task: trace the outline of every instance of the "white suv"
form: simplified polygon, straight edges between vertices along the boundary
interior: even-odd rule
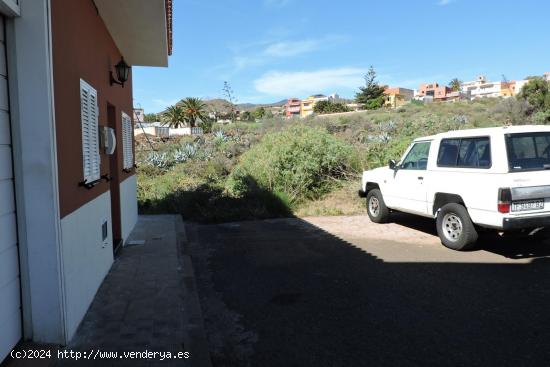
[[[368,215],[374,223],[382,223],[387,221],[391,210],[400,211],[435,218],[437,222],[437,232],[444,246],[457,250],[465,250],[473,247],[478,237],[476,226],[501,231],[524,230],[537,230],[544,227],[550,227],[550,126],[513,126],[455,131],[416,139],[408,149],[400,162],[390,161],[389,166],[363,172],[361,196],[367,198]]]

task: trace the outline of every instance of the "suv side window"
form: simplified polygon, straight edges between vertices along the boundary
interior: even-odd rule
[[[452,167],[457,165],[458,155],[459,150],[460,146],[460,139],[443,139],[440,144],[437,163],[438,167]]]
[[[476,138],[443,139],[441,142],[438,157],[437,165],[440,167],[477,168],[484,168],[486,169],[491,167],[491,149],[489,136]]]
[[[418,142],[420,143],[415,143],[401,164],[400,168],[404,170],[426,170],[427,168],[428,159],[431,142]]]

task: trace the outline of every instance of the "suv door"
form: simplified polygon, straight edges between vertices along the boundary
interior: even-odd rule
[[[407,212],[415,213],[424,215],[428,214],[427,197],[427,190],[425,184],[431,141],[424,141],[414,143],[396,170],[388,181],[389,190],[392,196],[396,199],[394,205],[395,209],[400,209]]]

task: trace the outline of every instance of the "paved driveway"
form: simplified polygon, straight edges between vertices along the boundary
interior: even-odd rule
[[[482,250],[462,253],[444,249],[435,235],[432,221],[405,215],[397,215],[393,224],[373,225],[365,216],[274,220],[203,226],[189,225],[188,232],[214,366],[411,366],[548,366],[550,360],[550,244],[525,238],[502,238],[485,234],[480,241]]]

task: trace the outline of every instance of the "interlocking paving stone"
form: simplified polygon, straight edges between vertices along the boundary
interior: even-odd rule
[[[123,248],[105,279],[73,339],[65,349],[77,351],[88,351],[95,348],[105,351],[130,352],[156,351],[161,352],[184,352],[184,302],[183,269],[179,252],[175,216],[141,216],[130,239],[145,239],[144,245]],[[179,360],[154,360],[120,359],[122,360],[82,361],[62,360],[57,363],[57,367],[79,366],[187,366],[189,361]]]

